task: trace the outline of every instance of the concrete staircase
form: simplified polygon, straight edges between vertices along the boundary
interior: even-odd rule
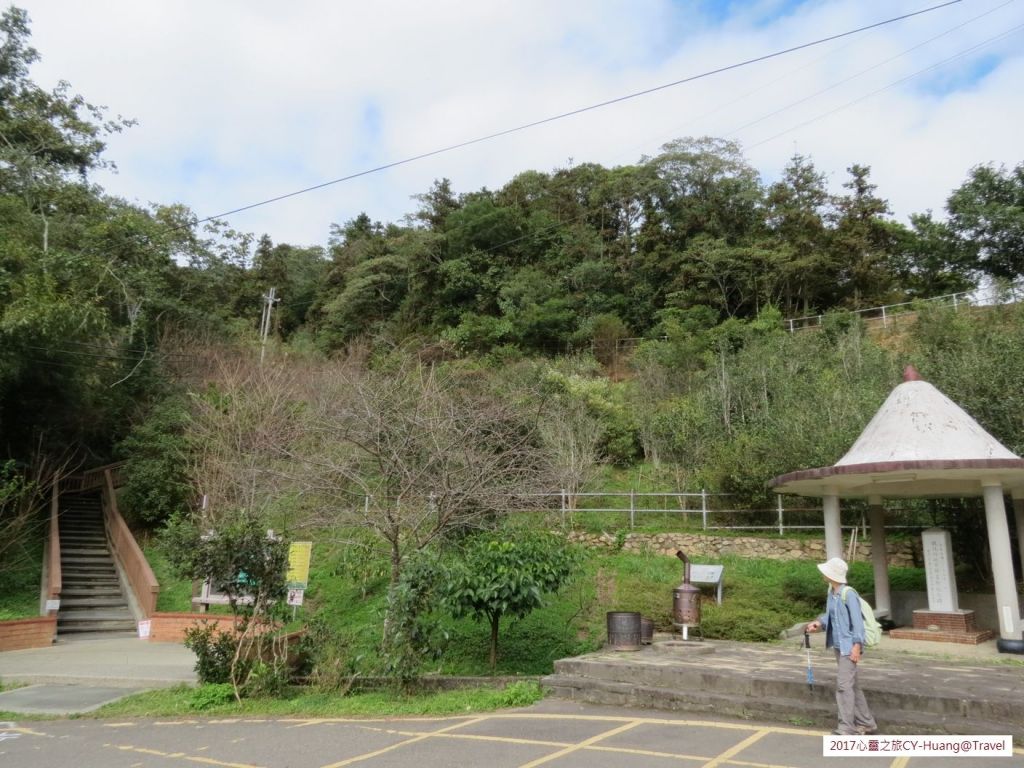
[[[57,626],[58,638],[119,634],[135,634],[136,626],[134,617],[122,589],[105,530],[99,495],[94,493],[62,495],[60,502],[59,528],[61,553],[62,587]]]

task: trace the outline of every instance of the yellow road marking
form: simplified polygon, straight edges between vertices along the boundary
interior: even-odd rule
[[[643,722],[638,720],[634,720],[611,730],[596,735],[579,743],[563,749],[557,752],[522,765],[520,768],[532,768],[571,753],[585,748],[602,740],[634,728]]]
[[[114,728],[133,727],[137,724],[133,722],[121,722],[119,723],[102,723],[103,727]]]
[[[908,765],[909,761],[909,757],[905,756],[901,756],[894,759],[890,765],[890,768],[904,768]]]
[[[703,768],[715,768],[728,760],[733,756],[741,752],[768,734],[772,733],[771,729],[765,728],[759,730],[731,748],[727,750],[705,764]]]
[[[485,717],[479,717],[459,722],[440,730],[423,734],[372,752],[350,758],[324,766],[322,768],[339,768],[374,757],[384,754],[398,748],[421,741],[446,731],[451,730],[476,723],[488,719]]]
[[[181,752],[173,753],[162,752],[158,750],[140,747],[135,747],[131,745],[117,745],[105,744],[104,746],[127,752],[132,752],[172,759],[178,759],[208,765],[216,766],[219,768],[262,768],[255,765],[222,761],[198,756],[190,755]]]

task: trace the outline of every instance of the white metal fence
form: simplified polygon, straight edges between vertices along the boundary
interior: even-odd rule
[[[915,311],[923,306],[951,306],[955,310],[971,306],[1018,303],[1024,296],[1024,281],[1017,281],[1003,286],[991,286],[984,289],[950,294],[911,301],[850,311],[850,314],[857,315],[866,321],[882,325],[886,327],[906,317],[912,317]],[[820,314],[783,320],[784,327],[790,332],[821,327],[825,316]]]
[[[824,530],[824,517],[821,505],[808,505],[808,500],[802,497],[777,495],[772,508],[744,508],[730,505],[731,496],[724,494],[714,494],[703,490],[699,492],[597,492],[575,493],[564,490],[559,492],[536,494],[536,498],[543,500],[537,511],[559,512],[566,525],[573,514],[621,515],[631,529],[643,524],[643,517],[656,515],[678,519],[681,528],[696,528],[699,520],[700,530],[768,530],[783,535],[787,531]],[[846,507],[844,528],[863,528],[863,536],[867,535],[864,511],[855,507]],[[891,518],[886,528],[926,528],[931,523],[906,522]],[[892,511],[899,518],[899,510]]]

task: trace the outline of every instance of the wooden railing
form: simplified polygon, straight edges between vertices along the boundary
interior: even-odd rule
[[[62,588],[61,553],[60,549],[59,526],[58,516],[59,512],[59,482],[54,482],[52,486],[49,528],[46,556],[47,560],[46,600],[59,600]],[[41,614],[45,615],[49,613],[44,606]]]
[[[100,472],[103,480],[101,490],[103,511],[107,530],[111,544],[123,567],[129,585],[135,595],[144,618],[148,618],[155,612],[160,586],[137,542],[118,510],[116,492],[116,472],[121,465],[113,465],[90,471],[89,475]]]
[[[88,470],[81,473],[62,477],[59,485],[61,492],[70,493],[94,490],[102,490],[105,486],[107,473],[112,476],[115,488],[122,485],[122,473],[126,462],[119,462]]]

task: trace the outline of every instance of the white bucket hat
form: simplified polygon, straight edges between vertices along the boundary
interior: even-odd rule
[[[831,581],[843,584],[847,583],[848,564],[840,558],[835,557],[822,564],[818,564],[817,567],[822,574]]]

